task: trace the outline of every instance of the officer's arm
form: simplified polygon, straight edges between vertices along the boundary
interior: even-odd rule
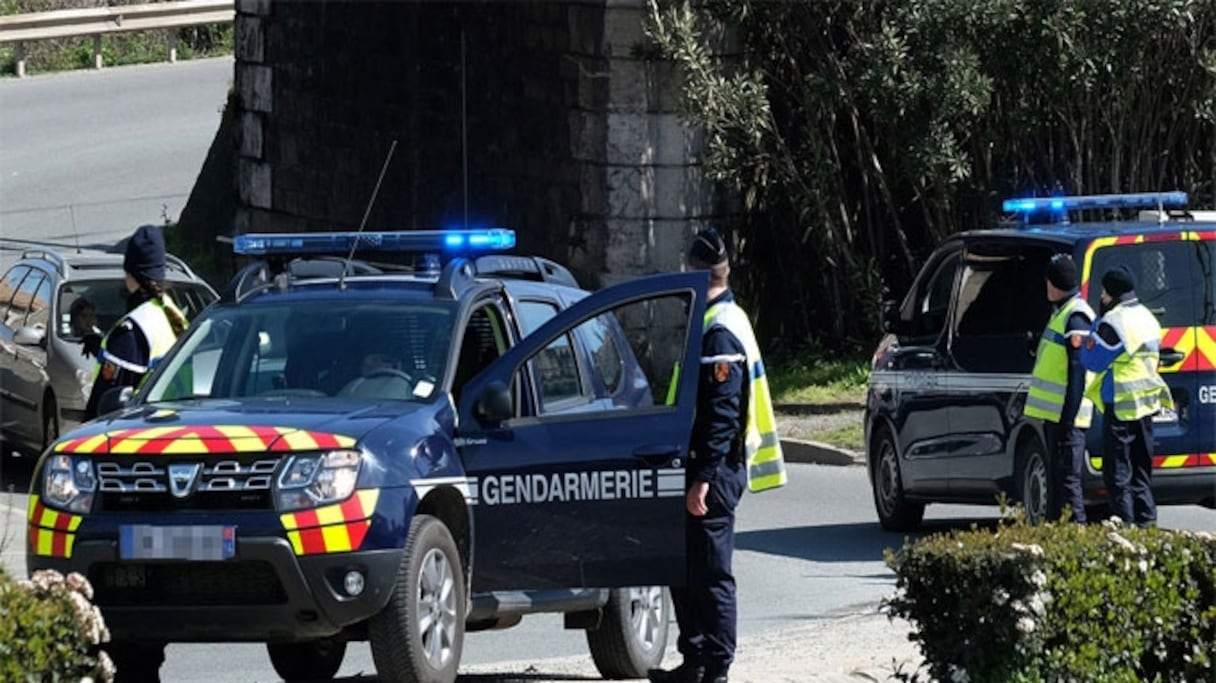
[[[723,328],[715,327],[707,332],[703,341],[698,390],[697,413],[692,443],[696,457],[692,464],[693,478],[699,481],[713,481],[717,472],[717,466],[723,458],[729,457],[736,443],[741,425],[740,408],[746,358],[742,344]]]
[[[1102,372],[1108,369],[1113,361],[1123,352],[1124,344],[1113,327],[1106,323],[1099,321],[1096,328],[1086,339],[1082,346],[1081,361],[1085,369],[1094,372]]]
[[[1073,313],[1066,322],[1066,347],[1068,363],[1067,374],[1068,382],[1060,419],[1060,425],[1073,425],[1085,390],[1085,378],[1086,370],[1080,359],[1084,337],[1076,333],[1086,333],[1092,325],[1083,314]]]

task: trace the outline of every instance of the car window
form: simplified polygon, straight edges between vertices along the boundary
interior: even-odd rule
[[[79,340],[82,334],[86,332],[79,324],[74,324],[72,311],[77,310],[76,321],[80,319],[79,312],[83,309],[91,309],[93,313],[88,319],[104,334],[110,330],[126,312],[127,293],[122,279],[71,281],[60,287],[57,309],[58,310],[57,331],[60,337],[70,340]]]
[[[192,326],[147,393],[148,401],[169,400],[188,396],[220,398],[264,397],[270,399],[297,396],[409,401],[430,398],[444,373],[450,341],[454,303],[441,301],[408,303],[397,300],[339,299],[258,303],[212,310]]]
[[[1096,310],[1100,310],[1101,282],[1102,275],[1114,266],[1125,265],[1134,273],[1136,280],[1136,292],[1140,302],[1153,312],[1163,327],[1187,327],[1199,324],[1201,320],[1214,321],[1211,305],[1213,294],[1213,285],[1210,242],[1186,241],[1162,241],[1104,246],[1093,251],[1090,269],[1090,286],[1087,299]]]
[[[960,253],[952,252],[945,256],[933,266],[929,276],[917,283],[916,287],[912,290],[901,308],[901,319],[908,324],[909,336],[926,340],[936,339],[941,333],[945,325],[956,278],[960,263]]]
[[[16,265],[8,271],[0,283],[0,322],[10,328],[14,328],[13,318],[18,315],[24,317],[25,307],[19,303],[16,313],[12,308],[13,302],[22,282],[31,270],[28,266]]]
[[[34,289],[25,325],[45,330],[50,319],[51,310],[50,305],[52,293],[52,279],[48,277],[43,277]]]
[[[11,299],[6,322],[9,327],[15,330],[27,325],[29,314],[34,311],[39,309],[37,300],[39,293],[39,289],[45,279],[45,275],[37,269],[31,269],[29,275],[24,278]]]
[[[506,350],[509,340],[503,316],[496,305],[486,304],[477,308],[472,312],[461,337],[460,346],[452,387],[453,399],[459,401],[460,393],[465,384],[501,355]]]
[[[569,335],[563,335],[550,344],[528,363],[537,383],[542,412],[563,408],[559,403],[581,397],[583,393],[578,364],[572,340]],[[521,328],[525,337],[558,312],[556,306],[548,302],[534,301],[520,301],[519,306]]]
[[[186,316],[188,320],[192,320],[196,317],[211,303],[218,297],[203,285],[177,282],[168,285],[170,294],[174,301]]]
[[[957,364],[966,371],[1012,373],[1029,372],[1033,366],[1031,347],[1046,325],[1052,309],[1045,292],[1045,272],[1052,250],[1040,246],[1002,243],[969,245],[964,256],[954,317],[951,352]]]
[[[606,315],[589,320],[577,329],[587,349],[599,379],[603,385],[603,390],[608,394],[615,393],[620,385],[623,372],[622,357],[613,334],[616,321]]]

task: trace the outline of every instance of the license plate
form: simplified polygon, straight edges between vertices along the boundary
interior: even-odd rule
[[[122,560],[170,559],[207,561],[232,559],[235,555],[235,525],[194,525],[186,526],[120,525],[119,555]]]

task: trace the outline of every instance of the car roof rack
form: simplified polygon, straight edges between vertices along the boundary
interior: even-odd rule
[[[474,262],[475,274],[483,276],[496,276],[535,280],[577,288],[580,286],[571,272],[565,267],[548,259],[536,256],[488,255],[477,258]]]
[[[65,276],[69,273],[69,268],[64,258],[58,253],[47,248],[30,248],[22,251],[20,259],[33,258],[38,258],[51,263],[55,266],[61,276]]]

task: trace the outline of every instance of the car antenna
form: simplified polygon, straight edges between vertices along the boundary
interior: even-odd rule
[[[356,235],[361,234],[365,227],[376,199],[386,172],[398,143],[398,139],[393,139],[372,194],[367,206]],[[339,281],[339,290],[344,289],[344,280],[359,242],[358,236],[352,242],[351,248],[347,258],[344,262]]]
[[[69,212],[76,244],[76,253],[79,254],[81,253],[79,234],[74,212],[74,204],[68,204]]]
[[[466,52],[466,37],[463,27],[460,34],[461,42],[461,71],[461,116],[462,138],[462,165],[463,187],[463,228],[468,230],[468,152],[467,129],[467,75]]]

